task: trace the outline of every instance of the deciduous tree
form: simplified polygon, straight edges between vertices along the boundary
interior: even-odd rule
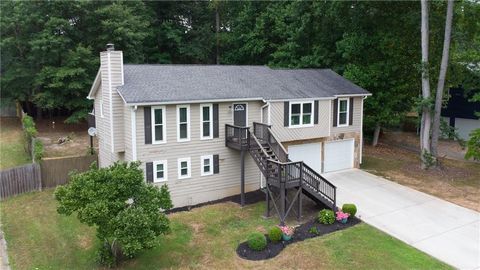
[[[55,196],[59,203],[58,212],[65,215],[70,215],[75,213],[80,221],[90,226],[95,226],[97,230],[97,236],[103,244],[99,252],[100,263],[110,266],[116,265],[123,256],[131,258],[141,250],[151,248],[155,246],[160,235],[169,232],[169,221],[164,211],[171,208],[172,204],[167,186],[165,185],[160,188],[146,183],[143,177],[143,172],[139,167],[139,162],[133,163],[116,163],[107,168],[99,168],[93,167],[87,172],[72,175],[68,185],[56,187]]]

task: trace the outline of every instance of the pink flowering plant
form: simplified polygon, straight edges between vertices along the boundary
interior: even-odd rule
[[[337,211],[339,212],[336,212],[336,219],[337,221],[341,221],[348,218],[350,215],[349,213],[345,213],[341,211]]]
[[[294,232],[294,228],[289,226],[279,226],[283,234],[287,236],[292,236]]]

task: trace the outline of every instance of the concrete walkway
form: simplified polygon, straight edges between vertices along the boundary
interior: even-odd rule
[[[409,188],[357,169],[343,171],[324,174],[326,178],[337,186],[337,203],[340,207],[343,203],[355,203],[359,209],[357,215],[365,222],[458,269],[480,269],[480,213],[451,203],[433,196]]]

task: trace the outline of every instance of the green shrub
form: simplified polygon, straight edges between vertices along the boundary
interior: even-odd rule
[[[269,231],[268,235],[269,239],[273,242],[279,242],[282,238],[282,230],[277,226],[273,226]]]
[[[35,162],[36,162],[40,161],[43,157],[44,153],[44,148],[43,144],[40,140],[36,139],[35,138],[34,149],[34,158]]]
[[[35,137],[36,137],[37,133],[37,128],[36,130],[35,124],[32,117],[27,115],[26,115],[22,118],[22,122],[25,136],[27,140],[29,140]]]
[[[249,248],[251,248],[253,250],[260,251],[266,248],[267,242],[265,235],[259,232],[252,232],[248,237],[247,241]]]
[[[309,233],[316,235],[320,234],[319,233],[319,232],[316,226],[312,226],[309,230]]]
[[[474,129],[469,135],[469,139],[467,143],[467,151],[465,155],[465,159],[469,160],[468,159],[472,158],[475,160],[480,160],[480,129]]]
[[[350,214],[351,218],[353,215],[354,217],[357,212],[357,208],[355,204],[343,204],[342,208],[342,212]]]
[[[319,222],[323,224],[333,224],[335,221],[335,216],[333,211],[332,210],[324,209],[319,212],[318,217]]]

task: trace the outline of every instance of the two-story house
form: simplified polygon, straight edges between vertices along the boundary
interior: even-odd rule
[[[283,161],[302,161],[318,174],[332,171],[358,167],[362,156],[362,129],[363,101],[370,93],[328,69],[274,69],[264,66],[182,65],[124,65],[121,51],[116,51],[111,44],[100,56],[101,65],[88,97],[94,100],[94,112],[99,144],[99,166],[106,167],[117,161],[141,161],[147,181],[159,185],[168,184],[175,207],[187,206],[235,195],[243,191],[256,190],[265,185],[265,165],[272,158]],[[247,144],[254,143],[264,157],[256,159],[254,155],[245,155],[240,142],[248,138]],[[279,150],[289,154],[276,158],[272,153],[279,155]],[[267,134],[270,147],[266,147]],[[258,161],[266,163],[262,168]],[[254,122],[258,128],[253,132]],[[238,148],[232,145],[239,142]]]

